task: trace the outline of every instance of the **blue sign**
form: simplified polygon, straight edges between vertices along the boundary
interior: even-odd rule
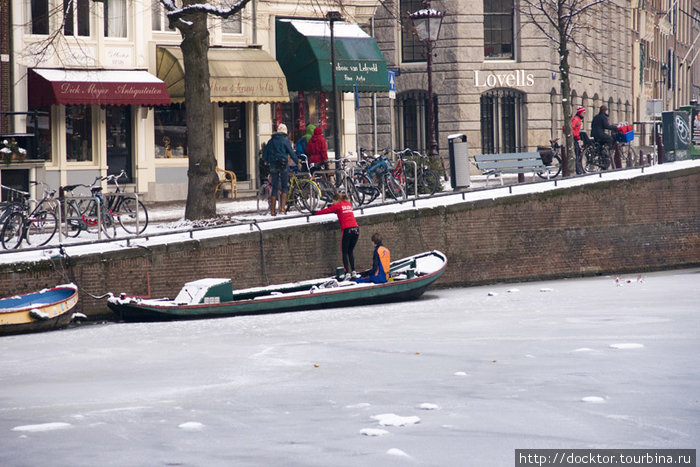
[[[395,83],[396,79],[396,75],[395,71],[391,70],[388,70],[388,74],[389,88],[390,91],[395,92],[396,90],[396,85]]]

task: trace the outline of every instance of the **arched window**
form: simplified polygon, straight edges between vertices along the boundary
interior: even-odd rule
[[[427,150],[428,146],[427,142],[428,136],[427,116],[428,96],[427,92],[420,90],[414,90],[412,91],[404,92],[397,95],[396,104],[396,120],[398,123],[399,131],[397,143],[399,148],[409,148],[423,152]],[[436,124],[437,129],[437,114],[435,114]]]
[[[523,115],[524,103],[524,94],[514,89],[495,89],[483,93],[480,100],[481,110],[481,129],[482,153],[486,154],[516,152],[520,152],[524,146],[523,136],[525,132]]]

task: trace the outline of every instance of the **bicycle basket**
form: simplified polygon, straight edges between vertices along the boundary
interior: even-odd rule
[[[552,164],[553,158],[553,152],[551,148],[546,146],[538,146],[537,149],[543,163],[548,166]]]

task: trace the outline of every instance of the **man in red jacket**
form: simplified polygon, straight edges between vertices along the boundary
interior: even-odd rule
[[[584,114],[586,111],[585,107],[579,106],[577,109],[577,113],[572,117],[571,124],[574,141],[574,148],[576,159],[576,170],[577,174],[582,173],[582,169],[580,168],[581,152],[580,144],[579,143],[581,139],[580,133],[583,123]]]

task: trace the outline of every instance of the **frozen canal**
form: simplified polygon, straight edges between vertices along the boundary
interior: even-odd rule
[[[515,448],[699,448],[700,436],[700,270],[686,270],[662,273],[543,282],[428,291],[419,302],[192,322],[88,325],[57,332],[0,338],[0,466],[373,466],[416,465],[447,466],[513,466]]]

